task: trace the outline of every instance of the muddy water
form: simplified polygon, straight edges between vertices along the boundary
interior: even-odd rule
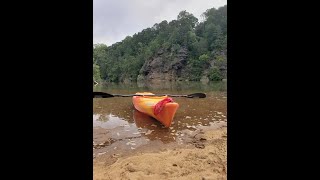
[[[186,144],[190,135],[201,129],[209,129],[218,128],[223,126],[227,126],[227,90],[225,82],[204,84],[197,82],[168,83],[148,84],[111,84],[95,86],[93,91],[100,91],[117,94],[132,94],[136,92],[171,93],[172,94],[189,94],[199,92],[206,93],[207,97],[203,99],[193,98],[174,98],[175,102],[179,103],[180,107],[177,111],[172,124],[170,128],[166,128],[156,120],[134,109],[131,97],[119,97],[100,99],[97,98],[93,99],[93,147],[94,157],[106,154],[117,154],[139,151],[141,148],[151,146],[155,149],[168,145],[172,146]]]

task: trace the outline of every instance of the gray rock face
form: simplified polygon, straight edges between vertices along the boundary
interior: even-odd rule
[[[155,55],[146,61],[140,70],[137,80],[141,82],[144,81],[152,82],[165,81],[181,81],[188,80],[188,76],[186,72],[187,70],[188,52],[187,48],[182,48],[177,52],[173,52],[172,50],[160,49],[158,51]],[[208,71],[217,66],[225,79],[227,75],[227,61],[218,61],[215,59],[210,60],[210,66],[202,72],[202,77],[200,81],[203,82],[208,82],[209,80],[208,75]],[[221,57],[226,60],[227,58],[227,53],[226,51],[216,52],[216,55]]]
[[[147,61],[145,63],[141,69],[137,80],[140,81],[174,81],[178,80],[178,78],[182,76],[181,71],[186,65],[188,56],[187,51],[187,49],[183,48],[178,51],[178,52],[173,58],[170,53],[162,49],[159,50],[156,56],[153,57]]]

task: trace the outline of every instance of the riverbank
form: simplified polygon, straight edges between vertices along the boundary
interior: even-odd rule
[[[124,152],[118,154],[105,154],[94,159],[93,166],[94,180],[133,179],[207,179],[227,179],[227,127],[225,125],[218,128],[203,128],[189,133],[185,133],[183,145],[168,144],[156,149],[142,146],[138,151],[128,153]]]

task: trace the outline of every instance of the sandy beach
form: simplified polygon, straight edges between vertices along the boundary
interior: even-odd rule
[[[216,129],[202,129],[189,133],[185,133],[184,140],[185,144],[177,146],[168,144],[163,146],[163,148],[141,147],[138,151],[134,152],[107,153],[95,158],[93,164],[93,180],[103,180],[126,179],[138,180],[143,179],[188,179],[198,180],[221,179],[227,179],[227,128],[226,125]]]

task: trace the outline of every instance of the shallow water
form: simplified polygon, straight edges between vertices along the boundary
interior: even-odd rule
[[[173,98],[175,102],[179,103],[179,108],[176,113],[172,124],[170,128],[166,128],[158,121],[134,109],[131,97],[97,98],[93,99],[93,140],[94,154],[100,154],[118,151],[120,150],[125,151],[129,150],[132,151],[141,146],[149,144],[156,141],[158,145],[171,143],[184,144],[184,136],[193,132],[201,128],[215,128],[227,125],[227,91],[226,82],[212,82],[208,84],[204,84],[199,82],[181,82],[177,83],[167,82],[166,83],[150,84],[113,84],[99,85],[94,87],[94,91],[100,91],[117,94],[133,94],[137,92],[144,92],[178,94],[189,94],[199,92],[206,93],[207,97],[202,99],[196,98]]]

